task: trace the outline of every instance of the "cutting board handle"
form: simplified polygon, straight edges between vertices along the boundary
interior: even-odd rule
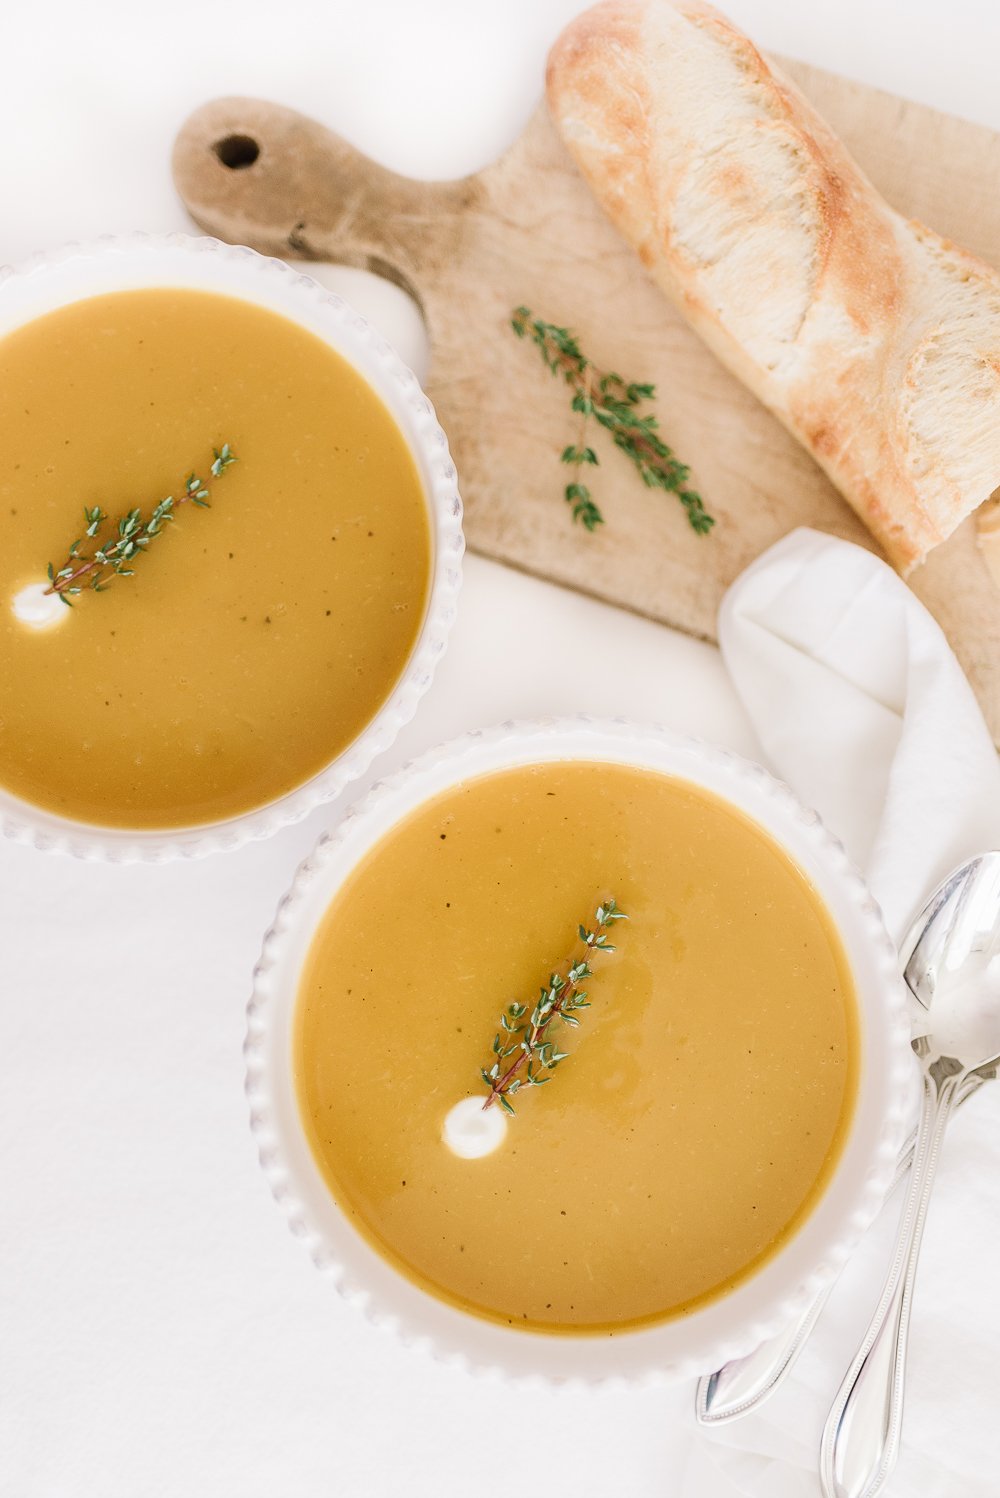
[[[331,261],[367,269],[399,285],[424,309],[420,280],[429,256],[436,258],[455,248],[441,241],[457,233],[461,213],[478,191],[474,178],[452,183],[422,183],[399,175],[374,162],[337,135],[295,111],[263,101],[234,97],[212,101],[191,114],[177,136],[172,163],[175,186],[186,208],[199,227],[226,242],[245,244],[266,254],[286,258]]]
[[[422,311],[432,351],[425,387],[446,432],[461,479],[468,542],[477,551],[710,639],[724,591],[755,556],[796,526],[807,525],[872,548],[875,544],[803,449],[721,366],[675,311],[594,201],[542,103],[517,142],[477,175],[450,183],[418,183],[379,166],[329,130],[288,108],[251,99],[225,98],[206,104],[186,121],[176,141],[173,166],[179,196],[204,232],[282,259],[335,261],[376,272],[408,291]],[[845,142],[876,186],[899,211],[930,224],[1000,268],[1000,135],[786,59],[779,62]],[[608,524],[591,537],[568,519],[559,451],[579,436],[566,388],[510,330],[511,310],[522,304],[576,331],[594,361],[655,385],[662,436],[681,456],[719,523],[709,538],[695,536],[675,502],[643,484],[600,432],[596,497]],[[972,683],[996,741],[1000,746],[1000,603],[970,519],[913,574],[909,584],[939,622]]]

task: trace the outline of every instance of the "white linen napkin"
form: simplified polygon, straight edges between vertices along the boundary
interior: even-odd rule
[[[968,856],[1000,845],[1000,764],[971,689],[937,624],[899,577],[863,548],[802,528],[775,545],[742,574],[723,600],[718,629],[724,660],[761,741],[769,768],[822,816],[866,875],[897,944],[932,887]],[[902,1452],[891,1491],[903,1495],[995,1495],[1000,1477],[982,1432],[995,1425],[1000,1396],[993,1352],[1000,1334],[1000,1303],[992,1266],[1000,1231],[1000,1087],[990,1083],[950,1126],[929,1217],[914,1305]],[[876,1222],[836,1287],[812,1339],[783,1387],[756,1414],[714,1431],[698,1430],[681,1488],[681,1498],[816,1498],[818,1445],[826,1414],[879,1296],[904,1191]]]

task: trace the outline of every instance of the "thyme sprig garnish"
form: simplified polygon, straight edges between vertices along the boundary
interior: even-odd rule
[[[616,949],[602,933],[615,922],[628,918],[611,899],[597,906],[593,931],[581,924],[577,930],[586,950],[581,960],[572,963],[564,977],[556,971],[551,974],[548,986],[540,988],[540,997],[528,1016],[529,1004],[512,1003],[501,1017],[500,1026],[493,1043],[495,1060],[489,1070],[481,1069],[481,1075],[490,1092],[483,1105],[485,1111],[496,1101],[509,1116],[515,1112],[509,1099],[523,1087],[541,1086],[551,1079],[541,1072],[551,1073],[568,1053],[557,1050],[556,1043],[546,1038],[558,1020],[573,1028],[578,1026],[577,1012],[590,1007],[586,993],[580,989],[581,982],[593,974],[587,959],[592,952],[613,953]]]
[[[601,371],[583,354],[572,331],[535,318],[529,308],[521,306],[513,312],[511,324],[516,335],[523,339],[527,334],[539,348],[546,364],[555,376],[561,374],[573,391],[571,409],[582,416],[579,441],[564,448],[560,461],[577,468],[600,463],[595,450],[586,443],[586,423],[591,417],[609,432],[614,443],[634,462],[645,485],[675,494],[686,510],[688,521],[697,534],[706,535],[715,523],[697,492],[687,487],[690,470],[657,435],[658,423],[654,415],[639,416],[637,408],[643,401],[655,399],[655,385],[626,381],[616,373]],[[591,532],[605,520],[586,485],[576,479],[565,488],[565,499],[572,507],[573,518]]]
[[[77,539],[70,548],[66,563],[57,573],[50,562],[46,571],[50,584],[44,595],[56,594],[67,606],[72,607],[69,595],[78,596],[84,586],[82,579],[89,578],[87,586],[98,592],[106,590],[108,583],[101,583],[108,569],[121,576],[133,576],[132,562],[147,549],[152,539],[161,534],[166,524],[174,519],[176,508],[188,501],[201,508],[208,508],[209,490],[192,471],[178,500],[169,496],[156,505],[149,520],[144,522],[138,507],[118,519],[115,539],[98,547],[91,557],[81,556],[80,549],[86,539],[94,539],[110,516],[97,505],[83,508],[87,524],[84,536]],[[227,442],[221,449],[213,449],[214,459],[210,470],[213,478],[219,479],[236,460]]]

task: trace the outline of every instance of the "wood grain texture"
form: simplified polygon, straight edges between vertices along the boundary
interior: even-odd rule
[[[409,290],[423,310],[432,349],[426,388],[452,445],[465,503],[468,544],[478,552],[710,640],[724,590],[751,560],[795,526],[809,525],[877,551],[878,546],[806,452],[720,364],[670,305],[591,197],[542,105],[521,137],[499,161],[461,182],[421,184],[381,168],[325,128],[279,105],[225,98],[204,106],[186,121],[174,148],[174,176],[184,206],[206,232],[284,259],[329,260],[368,268]],[[1000,267],[1000,135],[799,63],[775,59],[817,107],[889,202]],[[707,538],[694,535],[676,499],[644,488],[631,464],[600,432],[588,434],[601,459],[586,479],[608,522],[593,538],[572,523],[562,494],[570,472],[557,461],[560,450],[579,435],[566,387],[546,372],[537,350],[513,337],[509,313],[522,302],[550,321],[572,326],[595,363],[657,386],[656,408],[663,436],[685,462],[718,525]],[[1000,593],[981,557],[970,519],[911,576],[910,584],[938,620],[971,680],[995,739],[1000,741]],[[256,161],[232,170],[215,147],[230,136],[246,136],[260,147]]]

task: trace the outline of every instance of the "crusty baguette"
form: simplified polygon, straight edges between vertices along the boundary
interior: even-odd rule
[[[547,93],[552,116],[596,196],[668,296],[728,368],[744,381],[810,451],[905,575],[1000,484],[1000,277],[980,260],[892,211],[796,88],[767,64],[749,40],[714,8],[697,0],[605,0],[570,23],[548,58]]]

